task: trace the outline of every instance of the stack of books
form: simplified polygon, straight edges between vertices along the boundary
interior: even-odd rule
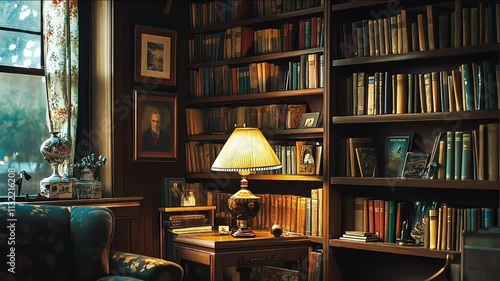
[[[362,242],[375,242],[379,241],[379,238],[377,234],[369,232],[357,231],[346,231],[340,239],[343,240],[355,241]]]
[[[184,215],[172,215],[167,218],[168,219],[163,221],[163,226],[174,234],[185,233],[200,232],[211,231],[212,227],[211,223],[208,218],[206,218],[204,214],[186,214]]]

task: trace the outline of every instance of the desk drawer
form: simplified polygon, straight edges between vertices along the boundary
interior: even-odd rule
[[[273,249],[261,250],[226,253],[223,256],[224,264],[233,266],[242,267],[249,267],[265,265],[270,263],[283,262],[294,261],[299,260],[306,259],[309,251],[309,247],[300,247],[302,248],[280,249]]]

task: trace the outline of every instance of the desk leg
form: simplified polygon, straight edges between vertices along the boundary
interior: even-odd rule
[[[210,281],[218,281],[223,280],[223,270],[224,266],[222,263],[222,258],[216,254],[212,254],[210,257],[210,265],[211,263],[210,270]]]
[[[164,247],[165,231],[163,227],[163,212],[160,211],[159,216],[159,220],[160,235],[159,239],[160,251],[160,258],[163,259],[164,259],[165,256]]]

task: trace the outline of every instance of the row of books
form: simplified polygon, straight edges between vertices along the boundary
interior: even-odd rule
[[[235,95],[241,95],[255,93],[320,88],[324,86],[324,56],[319,54],[300,55],[299,61],[291,61],[284,65],[279,65],[266,62],[254,63],[244,66],[231,68],[227,65],[205,68],[195,69],[189,70],[190,88],[190,97],[205,97]]]
[[[266,16],[315,7],[323,4],[323,0],[296,0],[292,1],[286,0],[215,0],[210,2],[198,3],[190,3],[190,13],[191,27],[194,28],[205,27],[213,25],[232,22],[237,20],[241,20],[256,17]]]
[[[496,65],[491,61],[485,61],[481,63],[461,64],[458,69],[454,69],[449,72],[445,70],[441,71],[434,71],[429,73],[391,74],[387,72],[377,72],[373,74],[364,72],[354,73],[347,80],[349,115],[365,115],[419,113],[446,112],[454,112],[480,110],[499,109],[500,88],[498,84],[500,80],[500,65]]]
[[[440,241],[439,246],[430,249],[459,251],[460,247],[457,238],[463,231],[475,231],[479,229],[491,227],[496,225],[496,209],[488,207],[472,208],[466,208],[445,203],[440,204],[432,202],[382,200],[365,197],[348,197],[343,200],[345,210],[346,228],[350,231],[346,231],[346,238],[371,241],[379,241],[393,243],[399,241],[412,242],[418,245],[425,245],[424,233],[429,226],[426,218],[430,216],[431,221],[436,219],[435,230],[430,229],[430,236]],[[353,237],[349,236],[361,236],[370,238]],[[439,239],[437,233],[441,234]]]
[[[305,143],[304,141],[297,141],[295,145],[284,145],[276,144],[272,145],[275,152],[282,165],[281,169],[269,171],[259,171],[258,174],[281,174],[318,175],[321,173],[322,151],[322,145],[318,143],[314,144]],[[188,173],[210,173],[212,165],[224,144],[196,141],[186,142],[187,168]]]
[[[412,136],[390,136],[386,138],[384,150],[379,152],[371,138],[346,138],[346,176],[357,177],[375,177],[379,174],[388,177],[399,177],[456,180],[480,180],[499,181],[499,124],[494,122],[489,124],[480,124],[478,128],[468,131],[449,131],[442,133],[438,133],[434,140],[432,150],[428,152],[424,151],[412,152],[411,143]],[[381,163],[381,171],[379,171],[378,163]]]
[[[438,209],[432,209],[428,211],[428,218],[425,219],[424,232],[428,232],[428,238],[424,236],[424,246],[432,250],[460,251],[462,244],[462,233],[465,231],[477,231],[480,229],[496,226],[496,214],[497,210],[494,208],[467,208],[457,207],[444,203]]]
[[[261,207],[257,216],[250,222],[250,226],[254,229],[270,229],[275,224],[280,225],[284,232],[290,232],[313,236],[323,236],[323,228],[322,224],[323,218],[322,210],[323,198],[322,188],[311,189],[311,197],[304,197],[293,195],[269,194],[254,194],[261,198]],[[215,215],[216,225],[231,225],[232,218],[227,206],[227,198],[233,194],[212,191],[208,191],[208,203],[217,206]]]
[[[451,12],[433,5],[427,5],[424,13],[410,12],[403,8],[397,15],[381,15],[375,19],[368,19],[342,25],[342,43],[340,48],[343,58],[370,56],[375,56],[441,49],[453,47],[463,47],[500,42],[500,4],[482,2],[472,7],[462,7],[462,0],[455,0],[455,10]]]
[[[187,130],[188,135],[223,133],[227,133],[235,127],[243,127],[244,123],[248,127],[266,128],[273,129],[294,129],[299,127],[302,115],[306,112],[306,104],[269,104],[271,105],[253,106],[223,107],[202,109],[191,108],[186,110]]]
[[[471,131],[450,131],[446,132],[446,140],[439,140],[438,169],[437,178],[451,180],[482,180],[499,181],[499,123],[493,123],[491,124],[483,124],[479,125],[479,129],[475,129]]]
[[[296,23],[288,23],[282,24],[281,28],[272,28],[257,30],[247,26],[240,26],[229,28],[224,31],[210,34],[196,34],[189,41],[189,59],[190,63],[199,63],[231,59],[240,58],[255,55],[260,55],[313,48],[319,47],[323,47],[324,35],[324,19],[320,17],[315,17],[307,19],[300,20]]]

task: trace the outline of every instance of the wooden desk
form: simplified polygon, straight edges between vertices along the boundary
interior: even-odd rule
[[[265,265],[277,265],[287,262],[297,261],[300,272],[301,280],[307,280],[307,273],[308,267],[307,262],[310,249],[310,239],[304,236],[294,237],[273,237],[268,231],[256,231],[256,238],[235,238],[229,235],[218,235],[218,233],[204,233],[182,234],[177,237],[174,242],[175,260],[181,265],[188,261],[206,265],[210,268],[210,275],[206,280],[215,281],[219,281],[223,280],[223,269],[227,267],[236,267],[241,274],[240,279],[242,281],[250,280],[246,273],[253,267]]]

